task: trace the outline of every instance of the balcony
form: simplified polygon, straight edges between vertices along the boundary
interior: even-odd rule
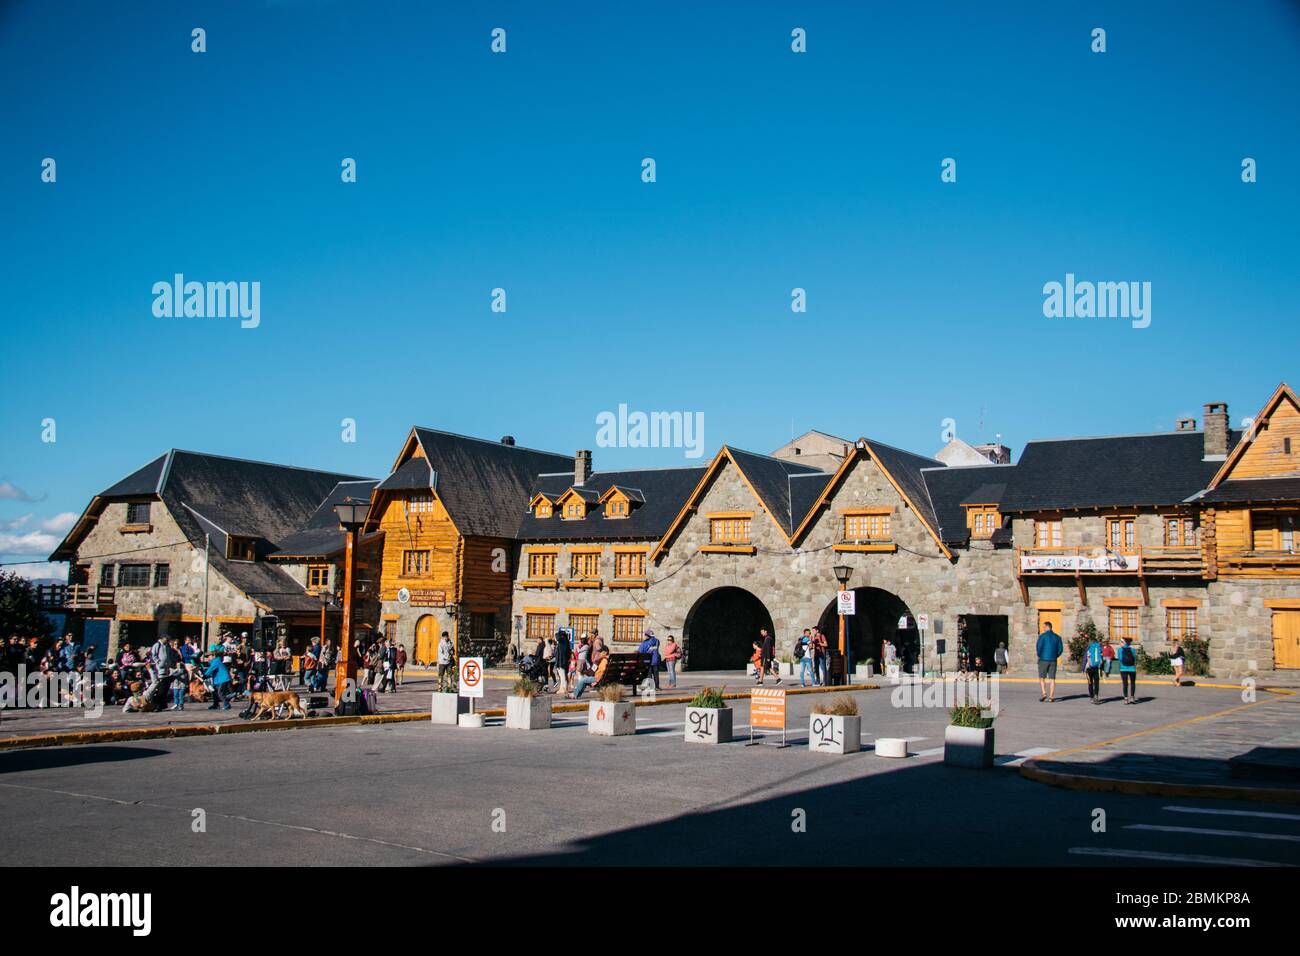
[[[47,611],[60,611],[65,607],[68,586],[64,584],[42,584],[37,586],[36,591],[37,601],[41,609]]]
[[[1300,552],[1275,550],[1246,550],[1221,553],[1218,560],[1220,573],[1243,575],[1259,574],[1264,576],[1287,575],[1300,575]]]
[[[1029,594],[1025,580],[1073,578],[1077,585],[1080,602],[1087,605],[1086,580],[1117,576],[1136,577],[1144,605],[1148,600],[1147,580],[1149,576],[1204,577],[1206,569],[1201,549],[1194,547],[1138,547],[1128,550],[1116,551],[1101,547],[1017,548],[1016,571],[1023,601],[1028,606]]]
[[[63,606],[70,610],[97,610],[112,607],[115,603],[115,588],[111,587],[85,584],[66,585],[65,597]]]

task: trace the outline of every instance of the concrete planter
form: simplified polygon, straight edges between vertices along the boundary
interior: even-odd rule
[[[732,738],[732,709],[728,707],[720,708],[697,708],[688,706],[685,711],[685,741],[709,744],[717,744],[729,742]]]
[[[526,697],[506,696],[506,727],[511,729],[528,730],[548,729],[551,727],[552,711],[550,699],[542,696]]]
[[[431,712],[431,723],[445,725],[457,725],[459,714],[468,713],[470,701],[454,693],[434,692],[432,696]]]
[[[847,716],[812,714],[809,719],[809,738],[808,749],[813,752],[841,755],[859,751],[861,746],[861,717],[857,715]]]
[[[949,725],[945,730],[944,762],[946,765],[979,769],[992,767],[994,755],[994,729],[963,727]]]
[[[480,713],[464,713],[459,715],[457,723],[460,727],[477,728],[484,728],[484,716]]]
[[[590,734],[608,736],[635,734],[636,728],[636,704],[632,701],[609,702],[595,699],[589,703],[588,729]]]
[[[900,678],[901,672],[901,665],[895,663],[887,666],[886,671],[886,676],[891,680],[896,681]]]

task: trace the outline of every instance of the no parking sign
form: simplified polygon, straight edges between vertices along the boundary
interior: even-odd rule
[[[459,685],[458,692],[460,696],[470,698],[481,698],[485,695],[483,691],[484,679],[483,657],[472,657],[470,658],[462,658],[459,665]]]
[[[856,613],[856,592],[851,590],[842,590],[837,593],[837,611],[840,616],[854,616]]]

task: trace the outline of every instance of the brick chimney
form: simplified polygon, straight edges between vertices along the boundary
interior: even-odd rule
[[[1188,417],[1190,418],[1179,418],[1176,422],[1176,430],[1180,432],[1185,431],[1194,431],[1196,428],[1196,419]]]
[[[1228,421],[1228,412],[1226,403],[1206,403],[1204,407],[1204,454],[1205,458],[1226,456],[1228,451],[1229,434]]]
[[[582,486],[590,476],[592,469],[592,452],[589,450],[578,450],[575,455],[574,478],[574,486]]]

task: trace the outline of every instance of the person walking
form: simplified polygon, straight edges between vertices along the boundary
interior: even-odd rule
[[[1170,656],[1170,662],[1174,672],[1173,683],[1181,687],[1185,664],[1185,652],[1179,641]]]
[[[761,641],[756,640],[752,642],[752,654],[748,662],[754,666],[756,679],[755,683],[761,686],[764,682],[763,675],[763,654]]]
[[[1009,656],[1006,643],[1002,641],[994,651],[994,662],[1000,675],[1004,675],[1008,672],[1009,664]]]
[[[404,645],[398,643],[396,653],[396,684],[398,687],[402,686],[404,670],[407,662],[407,653]]]
[[[808,678],[812,678],[815,684],[813,651],[811,633],[810,628],[805,628],[796,645],[795,654],[800,664],[800,687],[806,687]]]
[[[333,644],[323,642],[318,660],[316,689],[318,693],[324,690],[328,683],[329,672],[335,662]]]
[[[660,655],[660,644],[652,629],[647,629],[643,635],[644,639],[638,646],[637,653],[642,654],[649,654],[651,658],[650,667],[655,688],[660,689],[659,669]]]
[[[383,675],[380,686],[380,692],[395,692],[396,688],[397,655],[397,646],[395,641],[388,641],[381,655],[381,665]]]
[[[826,686],[829,678],[829,659],[827,638],[818,626],[813,629],[812,644],[814,651],[814,669],[815,685],[820,686]]]
[[[447,631],[442,631],[437,650],[437,668],[439,689],[446,692],[451,675],[453,654],[454,648]]]
[[[302,682],[309,691],[315,690],[317,678],[316,673],[318,666],[321,648],[319,636],[314,636],[304,652],[302,660]]]
[[[667,671],[668,688],[677,688],[676,666],[682,655],[682,648],[670,633],[666,639],[663,649],[663,657]]]
[[[1063,652],[1063,645],[1059,636],[1055,632],[1051,622],[1047,622],[1044,631],[1037,637],[1036,650],[1040,688],[1040,701],[1054,702],[1054,695],[1058,660]]]
[[[1105,659],[1101,643],[1095,636],[1086,647],[1084,656],[1089,696],[1093,704],[1100,704],[1100,686],[1101,674]]]
[[[1132,645],[1132,638],[1126,636],[1123,640],[1123,644],[1118,652],[1117,657],[1122,686],[1123,695],[1125,704],[1136,704],[1136,667],[1137,661],[1136,652]]]
[[[768,672],[773,669],[775,654],[775,637],[765,628],[761,628],[760,632],[762,656],[762,666],[759,683],[764,683]],[[780,686],[783,682],[777,671],[776,676],[776,684]]]
[[[1109,636],[1105,636],[1101,640],[1103,660],[1101,676],[1103,681],[1105,677],[1112,674],[1114,666],[1116,653],[1115,649],[1110,640]]]
[[[211,649],[213,653],[210,661],[203,675],[212,679],[213,685],[213,702],[208,709],[230,709],[230,704],[228,699],[229,687],[231,679],[229,671],[224,661],[221,646],[213,644]]]

